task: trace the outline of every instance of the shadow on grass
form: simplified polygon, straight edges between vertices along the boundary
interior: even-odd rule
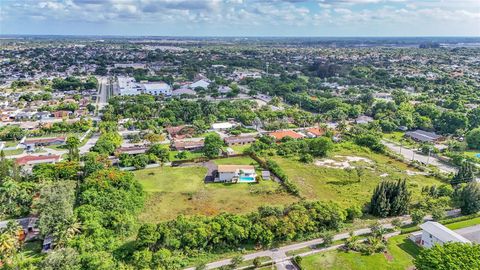
[[[404,239],[403,239],[401,243],[397,244],[398,247],[410,255],[415,258],[418,254],[420,250],[418,246],[417,246],[410,240],[406,238]]]

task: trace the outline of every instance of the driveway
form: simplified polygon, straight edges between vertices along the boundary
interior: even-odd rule
[[[456,230],[455,231],[472,242],[480,244],[480,225],[476,225],[474,226],[468,227]]]

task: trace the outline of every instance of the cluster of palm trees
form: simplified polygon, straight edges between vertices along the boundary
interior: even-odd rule
[[[377,223],[370,227],[372,233],[365,239],[360,239],[360,235],[356,235],[352,232],[350,232],[350,236],[345,240],[345,244],[344,246],[347,251],[351,250],[363,253],[363,254],[370,255],[375,253],[382,252],[386,249],[386,241],[383,236],[388,230],[382,226],[378,223]]]

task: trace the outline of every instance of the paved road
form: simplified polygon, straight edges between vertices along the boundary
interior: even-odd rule
[[[107,77],[101,77],[99,80],[99,84],[100,84],[97,101],[97,107],[100,112],[108,103],[108,90],[109,86],[108,79]]]
[[[79,147],[79,150],[80,154],[85,154],[85,153],[89,152],[90,148],[94,146],[96,143],[99,137],[99,135],[94,134],[93,136],[89,138],[85,144],[83,146]]]
[[[290,259],[290,256],[287,256],[287,252],[296,250],[308,247],[314,247],[318,245],[323,243],[323,238],[318,238],[312,240],[285,246],[257,252],[249,254],[243,256],[244,260],[252,260],[258,257],[271,257],[273,262],[282,264],[286,261]],[[206,265],[207,269],[211,269],[218,268],[222,266],[229,265],[232,259],[226,259],[219,261],[210,263]],[[334,236],[333,240],[335,241],[345,239],[349,237],[349,233],[342,233]],[[357,230],[353,233],[356,235],[361,235],[370,233],[371,230],[368,227],[363,229]],[[385,224],[384,227],[387,228],[393,228],[392,224]],[[277,265],[277,269],[286,269],[281,266]],[[196,268],[188,268],[185,270],[193,270]]]
[[[399,154],[403,155],[405,159],[411,160],[413,159],[425,164],[430,164],[436,166],[441,172],[448,173],[457,173],[457,168],[443,162],[437,158],[430,156],[425,155],[414,150],[409,149],[393,143],[385,141],[383,141],[384,145],[388,147],[391,150]]]
[[[475,243],[476,243],[480,244],[480,225],[475,225],[473,226],[464,228],[456,230],[455,231],[469,240]]]

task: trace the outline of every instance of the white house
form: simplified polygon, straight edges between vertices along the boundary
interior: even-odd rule
[[[172,93],[171,86],[163,82],[153,82],[151,83],[144,83],[143,85],[145,93],[153,95],[161,95],[170,96]]]
[[[198,87],[203,87],[201,88],[207,89],[210,84],[211,83],[203,79],[202,79],[200,80],[199,80],[189,85],[189,88],[194,89]]]
[[[449,242],[472,243],[469,240],[457,233],[449,229],[443,225],[437,222],[429,221],[419,226],[422,230],[421,232],[411,233],[410,239],[419,245],[425,248],[430,248],[437,244],[442,245],[445,243]]]
[[[236,126],[236,124],[235,123],[225,122],[221,122],[219,123],[213,123],[212,125],[212,129],[217,130],[224,130],[232,128]]]
[[[256,175],[254,166],[250,165],[218,165],[217,171],[218,175],[214,181],[217,182],[237,182],[235,183],[244,182],[256,182]]]

